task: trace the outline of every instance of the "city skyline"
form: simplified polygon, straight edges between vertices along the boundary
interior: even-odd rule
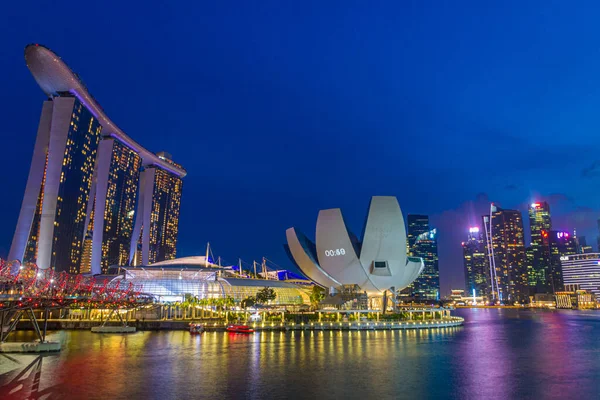
[[[489,2],[350,1],[170,2],[10,2],[0,29],[2,95],[0,102],[4,170],[0,177],[0,398],[213,399],[525,399],[600,398],[600,152],[600,2],[544,0]]]
[[[264,255],[286,267],[287,257],[280,247],[286,226],[296,223],[300,229],[309,230],[316,210],[337,206],[344,208],[350,229],[360,232],[366,199],[373,195],[397,195],[406,212],[427,214],[439,233],[440,278],[443,294],[464,282],[461,241],[492,202],[524,213],[531,202],[547,200],[552,206],[554,229],[576,231],[596,247],[598,217],[596,139],[600,123],[596,115],[599,59],[594,54],[592,13],[563,9],[557,4],[545,19],[532,18],[538,11],[534,5],[522,5],[518,17],[496,8],[493,16],[480,5],[470,11],[486,24],[472,27],[465,16],[450,9],[443,10],[456,18],[445,19],[398,7],[377,22],[390,33],[361,24],[361,15],[372,21],[374,15],[357,6],[348,8],[347,25],[334,32],[319,17],[290,8],[278,9],[279,21],[270,21],[258,10],[240,10],[248,19],[230,15],[219,7],[204,14],[194,7],[181,24],[162,19],[152,32],[128,35],[126,40],[94,31],[86,33],[86,41],[76,42],[71,36],[86,30],[87,23],[75,17],[69,35],[44,29],[48,17],[57,20],[71,15],[67,6],[48,7],[33,17],[23,5],[16,5],[15,20],[29,20],[26,32],[8,23],[3,36],[7,98],[3,100],[7,152],[5,162],[16,166],[30,161],[39,115],[39,91],[20,58],[24,43],[41,42],[56,50],[81,76],[115,121],[151,149],[168,149],[192,174],[186,178],[186,201],[182,204],[179,255],[202,254],[205,243],[210,240],[218,253],[229,258],[258,259]],[[19,197],[23,192],[28,174],[19,168],[3,176],[0,183]],[[9,232],[15,225],[20,201],[10,197],[1,203],[2,215]],[[136,31],[126,12],[117,19],[98,8],[90,18],[99,22],[108,18],[125,32]],[[415,177],[406,173],[424,161],[411,153],[398,160],[395,149],[424,148],[427,158]],[[402,27],[419,25],[413,46],[397,47],[397,40],[407,37]],[[4,231],[0,237],[0,253],[7,255],[12,233]],[[582,21],[576,26],[561,24],[552,15],[569,15]],[[186,25],[198,19],[204,22],[192,36]],[[96,54],[109,54],[120,63],[99,62]],[[378,164],[366,164],[362,154],[377,154]],[[318,44],[308,47],[305,26],[316,26],[307,36]],[[455,36],[440,38],[438,34],[451,28]],[[414,183],[410,191],[401,190],[403,181]],[[285,24],[293,17],[300,19],[298,27]],[[378,45],[364,50],[364,40]],[[267,57],[276,49],[279,59]],[[357,26],[359,37],[348,27]],[[570,57],[557,58],[561,50]],[[530,55],[530,45],[539,49]],[[152,54],[152,63],[144,62]]]
[[[572,255],[591,254],[593,250],[584,236],[578,237],[576,232],[552,230],[550,206],[547,202],[533,202],[528,209],[530,240],[526,241],[522,213],[517,210],[505,210],[491,203],[490,213],[482,216],[482,229],[478,226],[470,227],[467,240],[462,242],[465,283],[465,289],[468,295],[487,297],[491,301],[527,303],[532,299],[563,292],[566,283],[563,277],[563,261]]]

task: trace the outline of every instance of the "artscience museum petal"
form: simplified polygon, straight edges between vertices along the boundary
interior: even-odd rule
[[[406,287],[417,278],[424,266],[422,258],[407,257],[407,242],[405,224],[399,204],[394,196],[373,196],[371,201],[362,240],[358,239],[348,231],[340,209],[321,210],[318,215],[316,233],[316,245],[295,228],[289,228],[286,232],[288,253],[300,270],[309,278],[323,287],[335,287],[343,285],[357,285],[369,295],[379,295],[387,291],[397,291]]]

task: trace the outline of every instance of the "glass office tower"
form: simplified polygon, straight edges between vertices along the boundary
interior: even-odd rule
[[[548,237],[550,257],[550,265],[548,277],[548,284],[552,293],[563,290],[564,288],[563,273],[561,263],[561,259],[578,253],[576,240],[574,236],[568,232],[564,231],[550,231]]]
[[[539,293],[552,293],[552,287],[550,252],[548,238],[548,234],[552,229],[550,209],[547,202],[533,202],[529,208],[529,218],[531,237],[530,272],[531,278],[528,284]]]
[[[466,242],[462,242],[463,252],[463,258],[465,273],[465,281],[466,295],[471,295],[475,291],[476,296],[488,296],[489,292],[487,284],[486,273],[488,269],[488,264],[482,230],[478,227],[470,227],[468,237]]]
[[[504,302],[529,302],[529,289],[528,285],[523,223],[521,213],[516,210],[506,210],[492,205],[491,215],[482,216],[486,245],[486,254],[492,264],[487,275],[487,280],[491,289],[490,298]]]
[[[423,258],[424,264],[423,270],[416,280],[407,287],[403,292],[418,301],[439,300],[439,267],[437,245],[437,229],[430,229],[429,221],[429,217],[424,215],[407,215],[408,228],[407,231],[408,255],[412,257],[419,257]]]

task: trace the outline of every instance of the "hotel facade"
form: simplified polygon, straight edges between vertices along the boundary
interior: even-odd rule
[[[28,68],[47,97],[43,104],[30,170],[9,256],[9,260],[18,260],[24,263],[36,263],[41,270],[51,268],[58,272],[101,274],[114,265],[144,265],[175,258],[183,178],[187,172],[166,153],[152,153],[133,140],[111,121],[78,77],[54,52],[43,46],[35,44],[25,47],[25,58]]]
[[[585,253],[583,254],[577,254],[562,256],[560,260],[564,281],[564,285],[570,290],[577,289],[584,290],[593,294],[596,300],[600,302],[600,253]]]

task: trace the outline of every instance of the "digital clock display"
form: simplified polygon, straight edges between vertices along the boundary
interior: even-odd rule
[[[345,255],[345,253],[346,253],[344,248],[338,248],[340,249],[326,250],[324,251],[325,256],[330,257]]]

